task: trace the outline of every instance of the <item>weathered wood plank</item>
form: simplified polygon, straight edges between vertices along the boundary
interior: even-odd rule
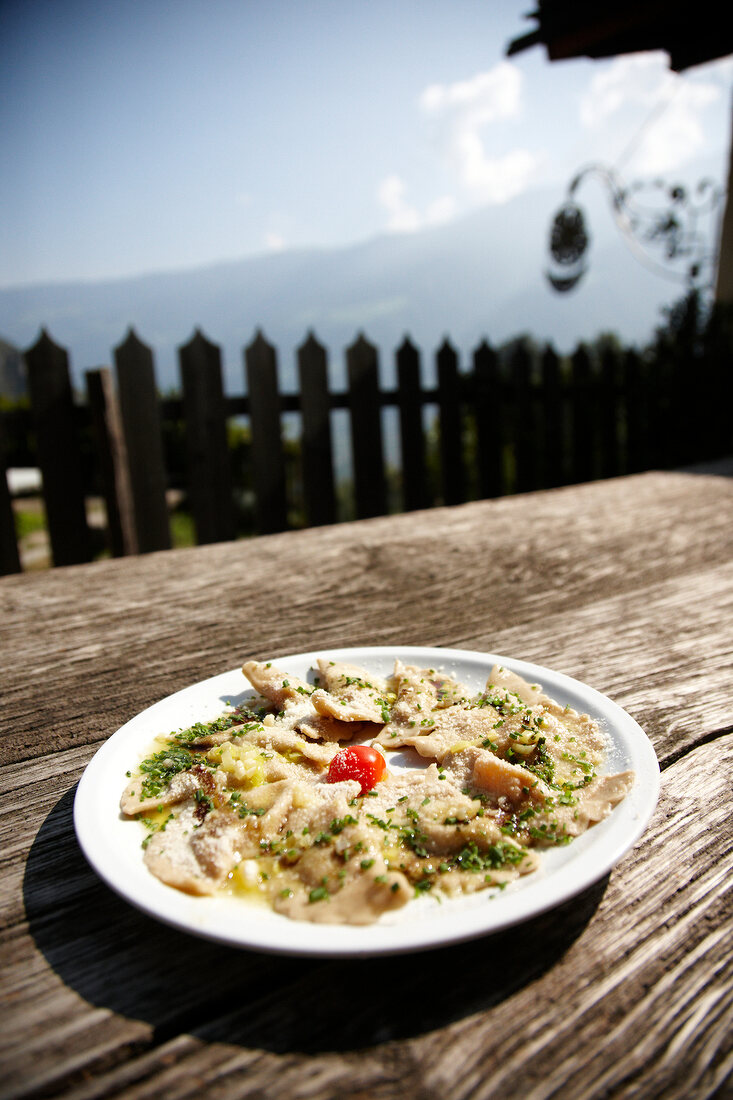
[[[336,499],[334,485],[333,452],[328,381],[328,367],[326,349],[311,333],[298,350],[298,366],[301,401],[303,491],[306,517],[309,525],[325,525],[336,521]]]
[[[722,729],[730,719],[731,614],[723,615],[730,602],[730,564],[722,550],[730,544],[733,484],[725,479],[643,474],[634,478],[464,506],[294,533],[158,558],[100,562],[85,572],[83,590],[71,589],[64,573],[9,577],[2,581],[4,716],[15,735],[0,742],[0,760],[11,761],[103,737],[154,700],[253,655],[262,658],[316,647],[355,644],[354,622],[361,642],[453,645],[524,657],[580,677],[626,706],[651,734],[680,749],[694,739],[698,718],[710,729]],[[693,680],[698,711],[677,707]],[[291,578],[285,615],[272,610],[283,607],[283,577]],[[28,678],[45,689],[28,704]],[[419,619],[415,617],[412,592],[421,592]],[[338,598],[339,619],[323,613]]]
[[[711,1097],[729,1073],[733,964],[727,947],[733,924],[732,892],[724,890],[733,872],[733,834],[728,825],[728,793],[733,773],[733,734],[696,747],[664,771],[660,804],[647,834],[609,877],[560,909],[481,941],[414,956],[352,961],[287,960],[234,952],[168,930],[119,901],[95,879],[73,847],[70,797],[62,798],[46,819],[25,867],[25,902],[31,936],[8,952],[4,986],[14,1008],[1,1040],[13,1072],[5,1081],[7,1096],[64,1095],[79,1100],[121,1092],[138,1098],[189,1095],[191,1080],[223,1097],[249,1095],[325,1100],[347,1091],[394,1098],[405,1096],[406,1081],[417,1094],[545,1100],[562,1095],[574,1100],[598,1095],[688,1098]],[[39,761],[20,794],[33,803],[49,761]],[[435,997],[435,970],[459,976]],[[214,986],[190,980],[195,975],[216,975]],[[80,755],[72,749],[69,760],[75,773]],[[402,995],[384,997],[384,985]]]
[[[87,394],[96,446],[99,473],[106,509],[108,542],[112,556],[122,556],[137,553],[138,545],[132,489],[120,411],[110,368],[101,368],[86,372]]]
[[[255,491],[257,527],[260,533],[270,533],[285,530],[288,524],[285,466],[281,435],[280,408],[277,373],[277,359],[275,349],[258,329],[252,342],[245,350],[245,361],[252,441],[253,482]]]
[[[586,1100],[590,1097],[696,1100],[723,1096],[731,1069],[733,836],[728,798],[733,774],[733,565],[729,553],[733,487],[727,479],[652,474],[457,507],[50,572],[7,577],[0,583],[3,716],[12,735],[2,738],[0,821],[0,942],[6,1015],[0,1041],[5,1070],[0,1092],[9,1097],[186,1097],[196,1094],[318,1100],[349,1094],[396,1100],[408,1094],[466,1100]],[[233,951],[176,933],[125,905],[95,878],[73,840],[72,789],[96,745],[147,703],[244,658],[346,644],[451,644],[521,656],[574,674],[624,705],[651,737],[663,766],[662,797],[649,831],[607,879],[557,910],[490,938],[425,954],[380,960],[290,960]],[[454,975],[436,997],[436,973]],[[324,614],[338,599],[339,616]]]
[[[130,329],[124,341],[114,349],[118,391],[134,501],[135,521],[139,552],[144,553],[170,548],[170,533],[166,497],[167,479],[164,462],[159,401],[156,385],[152,350]]]
[[[58,566],[90,561],[92,556],[90,535],[87,523],[79,439],[66,350],[54,343],[44,329],[35,344],[25,354],[39,467],[42,474],[46,518],[54,563]]]
[[[197,329],[189,342],[178,349],[182,384],[184,419],[187,449],[189,498],[199,545],[234,539],[235,531],[231,465],[228,447],[220,349]]]
[[[346,350],[354,482],[354,490],[357,518],[366,518],[383,515],[387,510],[387,500],[380,398],[378,353],[376,347],[360,335]]]

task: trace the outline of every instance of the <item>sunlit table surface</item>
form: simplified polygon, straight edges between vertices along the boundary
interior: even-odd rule
[[[137,1097],[377,1098],[722,1097],[731,1093],[733,998],[731,935],[733,688],[733,481],[721,477],[650,473],[612,481],[224,544],[8,577],[0,581],[2,718],[2,1006],[0,1094],[9,1097]],[[255,658],[366,644],[456,647],[520,658],[569,674],[612,698],[640,724],[655,748],[662,774],[661,796],[648,829],[611,873],[559,908],[496,934],[416,953],[366,959],[289,958],[224,947],[164,926],[119,898],[92,872],[77,843],[71,817],[76,784],[98,747],[132,716],[169,693]]]

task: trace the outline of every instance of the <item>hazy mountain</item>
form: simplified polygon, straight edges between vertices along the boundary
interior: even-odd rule
[[[525,332],[565,350],[604,331],[616,331],[626,342],[645,342],[662,319],[661,308],[680,297],[684,288],[651,274],[631,255],[613,225],[607,207],[600,200],[590,215],[592,238],[589,273],[575,291],[561,297],[545,281],[547,229],[560,200],[556,192],[537,191],[500,207],[487,207],[452,223],[413,234],[387,235],[347,247],[285,251],[185,271],[98,282],[73,282],[0,290],[0,336],[24,349],[34,342],[42,326],[69,351],[75,379],[80,380],[85,369],[112,363],[112,349],[121,342],[130,326],[154,349],[159,386],[164,389],[178,384],[176,348],[190,338],[196,326],[222,347],[227,389],[237,393],[243,386],[242,350],[259,327],[278,348],[281,380],[288,387],[295,382],[295,350],[311,328],[329,350],[334,383],[342,383],[343,349],[361,331],[380,348],[386,378],[390,377],[393,351],[407,332],[423,350],[427,367],[444,336],[448,335],[465,358],[483,337],[497,344]]]

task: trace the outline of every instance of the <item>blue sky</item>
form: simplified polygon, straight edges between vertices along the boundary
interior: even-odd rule
[[[189,267],[290,247],[336,247],[387,232],[413,232],[540,186],[557,188],[559,201],[571,176],[588,161],[601,160],[633,176],[694,179],[701,166],[722,181],[730,136],[731,59],[673,75],[663,53],[598,62],[582,60],[550,64],[540,47],[507,61],[506,44],[530,28],[523,0],[0,0],[0,119],[5,167],[0,180],[0,286],[112,277]]]

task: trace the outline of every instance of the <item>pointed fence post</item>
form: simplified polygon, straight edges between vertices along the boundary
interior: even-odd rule
[[[422,412],[421,371],[420,352],[406,335],[403,342],[396,353],[401,443],[403,502],[406,511],[428,508],[429,498],[427,483],[427,472]]]
[[[385,514],[387,510],[387,501],[380,404],[378,354],[376,347],[367,341],[363,334],[359,334],[354,343],[346,349],[347,371],[348,378],[356,511],[358,518],[366,518]]]
[[[169,548],[171,544],[166,497],[167,480],[165,470],[159,402],[156,386],[152,352],[130,328],[125,339],[114,351],[120,405],[134,501],[134,508],[139,552],[143,553]]]
[[[108,537],[110,552],[116,557],[137,554],[137,543],[132,490],[120,410],[110,369],[106,367],[86,372],[87,393],[99,467],[101,485],[106,507]]]
[[[462,503],[465,499],[465,471],[463,455],[462,397],[457,353],[446,338],[437,353],[436,360],[437,365],[440,430],[440,447],[442,474],[442,488],[443,502],[448,505]]]
[[[285,466],[281,435],[280,408],[277,373],[277,359],[275,349],[258,329],[252,342],[245,350],[245,360],[252,439],[253,478],[256,501],[257,522],[260,533],[272,533],[287,529],[287,500]]]
[[[476,349],[473,356],[474,378],[474,402],[478,455],[478,479],[480,496],[484,498],[499,497],[503,492],[503,447],[504,443],[502,405],[497,352],[484,340]]]
[[[235,533],[231,466],[226,431],[226,412],[223,388],[220,348],[205,338],[198,328],[191,339],[178,350],[182,384],[184,421],[188,460],[189,499],[199,544],[231,540]]]
[[[77,416],[74,405],[66,350],[53,342],[44,329],[36,344],[25,353],[33,418],[37,440],[38,463],[41,470],[48,528],[54,564],[58,566],[90,561],[92,556],[90,532],[87,524]]]
[[[302,449],[303,491],[306,516],[309,526],[333,524],[336,519],[336,503],[334,485],[333,454],[326,350],[311,331],[297,352],[302,423],[301,443]]]

